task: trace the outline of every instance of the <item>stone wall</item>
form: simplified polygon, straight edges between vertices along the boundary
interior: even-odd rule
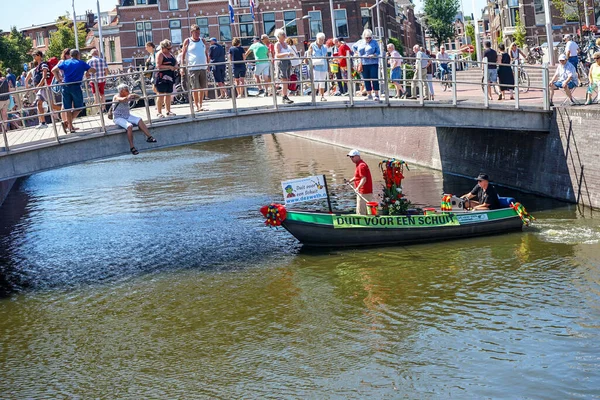
[[[10,179],[8,180],[0,181],[0,206],[1,206],[11,189],[16,180],[17,179]]]

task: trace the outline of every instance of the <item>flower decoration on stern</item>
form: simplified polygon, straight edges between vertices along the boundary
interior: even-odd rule
[[[384,215],[386,212],[390,215],[397,215],[406,214],[409,208],[411,208],[412,204],[409,200],[405,199],[402,187],[402,183],[404,168],[409,169],[408,164],[402,160],[390,159],[379,162],[379,167],[383,175],[384,183],[381,196],[380,207]]]
[[[282,222],[286,219],[287,213],[284,205],[278,204],[272,204],[267,206],[263,206],[260,211],[266,219],[265,225],[273,227],[277,227],[281,225]]]
[[[529,226],[535,219],[534,217],[527,212],[525,208],[521,203],[517,202],[515,203],[511,203],[510,207],[514,210],[516,211],[516,212],[523,222],[524,225]]]

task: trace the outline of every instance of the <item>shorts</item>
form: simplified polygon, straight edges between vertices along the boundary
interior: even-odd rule
[[[218,65],[213,67],[213,73],[214,79],[216,83],[224,83],[225,81],[226,69],[225,65]]]
[[[98,82],[98,91],[101,96],[104,96],[105,90],[105,82]],[[96,94],[96,86],[95,82],[90,82],[90,84],[91,90],[93,94]]]
[[[255,76],[261,76],[268,77],[270,73],[270,63],[266,62],[262,63],[256,63],[255,72]]]
[[[43,102],[48,102],[48,89],[45,87],[40,89],[36,92],[35,101],[36,102],[41,100]]]
[[[9,111],[9,105],[10,101],[8,100],[0,100],[0,112],[5,110],[8,111]]]
[[[279,79],[281,79],[288,80],[291,74],[291,61],[289,60],[280,60],[277,69],[278,73],[277,75]]]
[[[139,125],[141,118],[133,115],[130,115],[127,119],[123,118],[115,118],[114,121],[115,124],[125,129],[129,129],[131,127]]]
[[[568,62],[572,64],[575,68],[577,70],[579,60],[578,56],[572,56],[568,58]]]
[[[241,78],[245,78],[246,73],[246,69],[235,69],[235,67],[233,71],[234,75],[234,78],[237,79]]]
[[[318,71],[314,70],[314,85],[315,89],[325,89],[326,87],[326,82],[328,74],[326,71]]]
[[[554,86],[559,89],[564,87],[563,81],[556,81],[558,82],[554,82]],[[567,85],[569,89],[571,89],[575,88],[576,84],[571,80],[572,81],[569,81]]]
[[[62,95],[63,109],[82,108],[84,104],[83,99],[83,95],[82,90],[80,84],[68,84],[62,87]]]
[[[399,67],[395,67],[397,68],[392,69],[390,78],[392,83],[401,83],[402,75],[402,69]]]
[[[488,69],[488,82],[491,83],[495,83],[499,80],[498,79],[497,69]]]
[[[207,73],[206,69],[202,69],[198,70],[189,70],[189,78],[191,82],[191,86],[193,90],[203,89],[207,88]]]

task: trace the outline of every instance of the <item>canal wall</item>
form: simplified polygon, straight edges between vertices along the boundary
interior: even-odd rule
[[[9,193],[14,184],[16,180],[17,179],[7,179],[9,180],[0,181],[0,206],[1,206]]]
[[[292,134],[302,137],[349,148],[356,148],[366,152],[388,157],[393,157],[455,175],[473,177],[485,170],[495,184],[565,201],[600,208],[600,131],[597,127],[600,122],[600,109],[577,107],[573,108],[557,108],[554,112],[549,133],[524,131],[484,129],[417,127],[338,129],[298,132]]]

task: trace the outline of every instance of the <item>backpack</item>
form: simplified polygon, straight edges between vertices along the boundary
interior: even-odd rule
[[[0,95],[0,101],[8,101],[9,99],[9,95],[8,95],[10,87],[9,86],[9,81],[6,79],[4,79],[0,84]]]
[[[53,75],[52,70],[59,62],[59,61],[57,57],[53,57],[46,61],[47,66],[48,64],[49,75],[46,79],[47,85],[51,85],[53,80]]]

